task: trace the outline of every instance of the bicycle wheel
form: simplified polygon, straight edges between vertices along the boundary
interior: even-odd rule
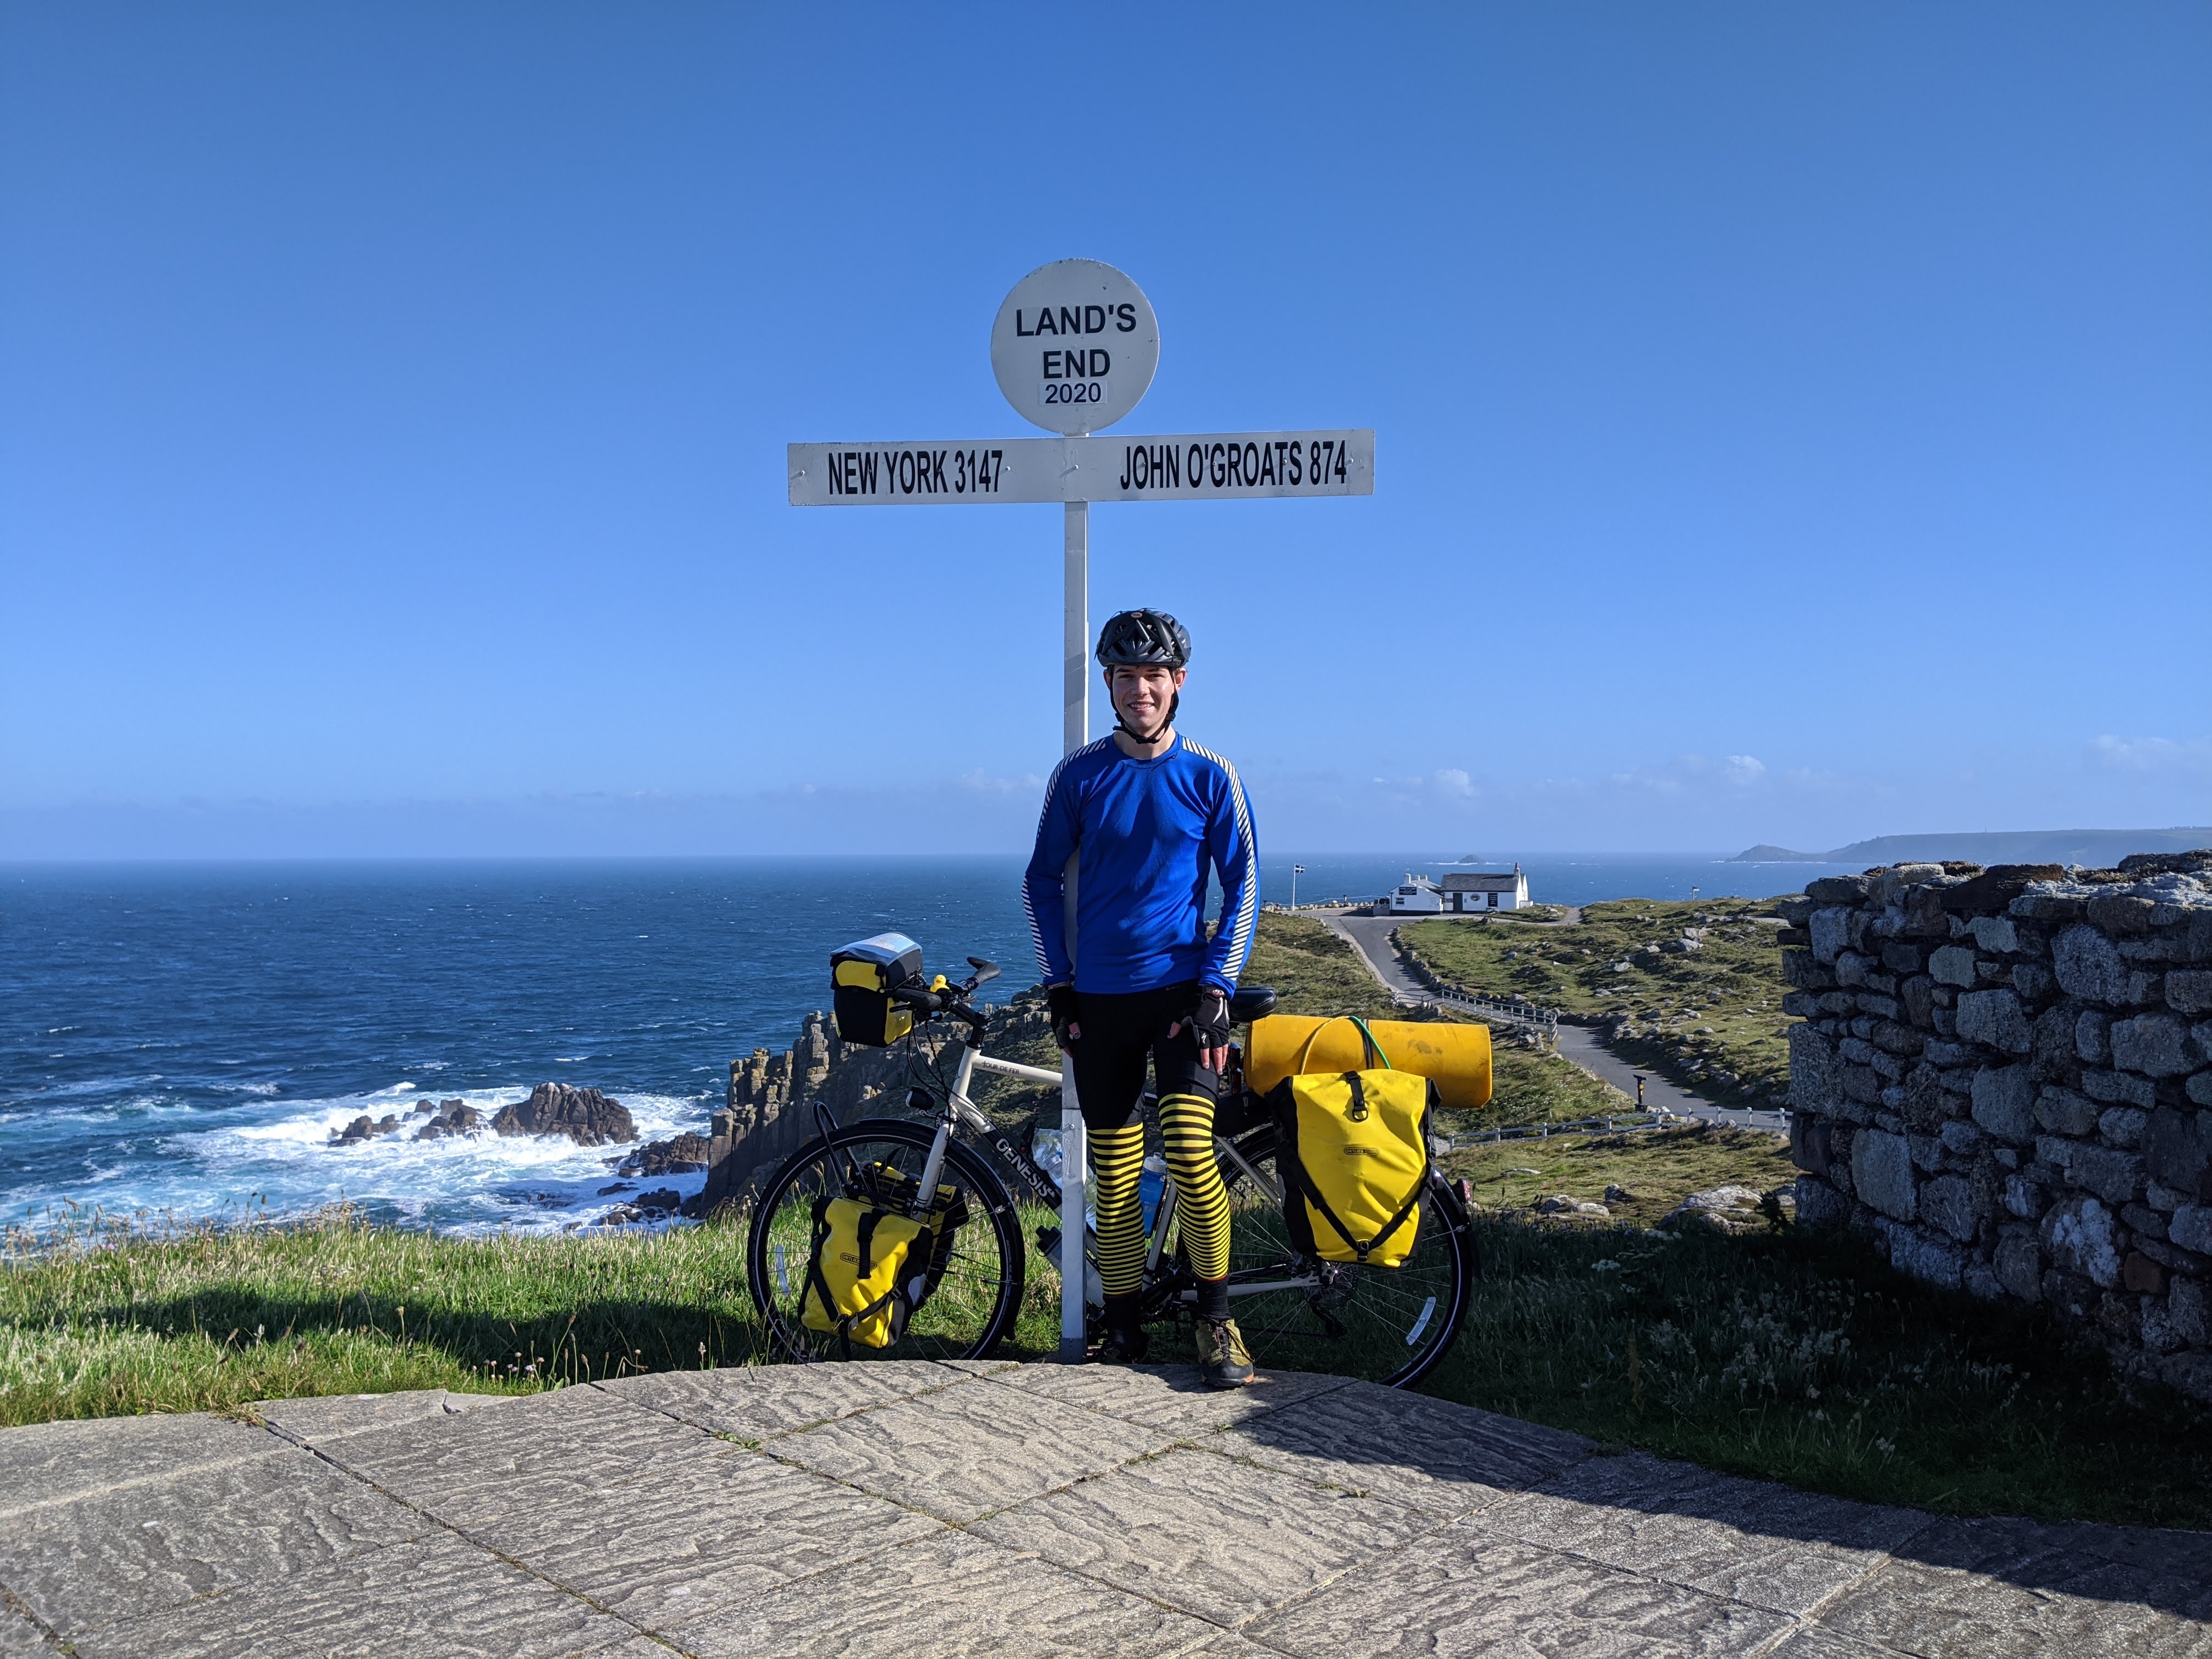
[[[1476,1266],[1475,1245],[1465,1210],[1441,1175],[1432,1173],[1424,1189],[1413,1252],[1396,1268],[1304,1261],[1292,1249],[1278,1199],[1259,1189],[1234,1160],[1224,1157],[1220,1164],[1231,1208],[1231,1280],[1233,1313],[1257,1364],[1356,1376],[1392,1387],[1408,1387],[1432,1370],[1455,1341],[1465,1315]],[[1263,1127],[1237,1141],[1237,1149],[1260,1176],[1279,1190],[1273,1130]]]
[[[950,1145],[938,1184],[958,1191],[969,1213],[939,1256],[931,1288],[894,1346],[868,1348],[805,1327],[801,1321],[815,1200],[822,1195],[873,1197],[879,1183],[920,1177],[933,1137],[934,1125],[895,1120],[868,1120],[848,1125],[800,1147],[768,1179],[753,1208],[745,1260],[752,1298],[773,1343],[795,1360],[975,1358],[987,1356],[1009,1330],[1022,1298],[1026,1261],[1012,1200],[1000,1179],[976,1154],[957,1140]]]

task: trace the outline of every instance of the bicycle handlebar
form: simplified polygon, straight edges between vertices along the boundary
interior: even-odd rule
[[[977,1042],[988,1023],[988,1016],[976,1011],[968,1001],[969,987],[947,987],[942,990],[933,990],[914,986],[890,990],[890,997],[914,1009],[924,1020],[945,1012],[967,1024],[975,1035],[969,1041]]]

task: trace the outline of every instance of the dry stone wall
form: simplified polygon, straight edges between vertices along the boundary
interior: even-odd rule
[[[1809,1225],[1846,1225],[1872,1237],[1901,1272],[1988,1298],[2045,1304],[2101,1339],[2122,1367],[2209,1401],[2212,1397],[2212,852],[2130,858],[2116,871],[1912,863],[1815,882],[1784,910],[1790,1037],[1797,1217]]]

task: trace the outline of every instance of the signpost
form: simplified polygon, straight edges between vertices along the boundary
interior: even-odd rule
[[[789,502],[794,506],[1063,504],[1063,752],[1087,743],[1091,670],[1087,605],[1088,507],[1094,501],[1176,501],[1369,495],[1373,492],[1374,434],[1366,428],[1109,438],[1092,435],[1130,413],[1151,384],[1160,353],[1158,320],[1145,294],[1123,272],[1097,261],[1069,258],[1039,268],[1017,283],[1000,307],[991,331],[992,366],[1003,394],[1023,417],[1057,435],[1048,438],[788,445]],[[1087,1151],[1069,1062],[1062,1057],[1062,1361],[1085,1358],[1084,1277],[1077,1253],[1085,1239]],[[1073,950],[1079,855],[1066,872],[1067,933]]]

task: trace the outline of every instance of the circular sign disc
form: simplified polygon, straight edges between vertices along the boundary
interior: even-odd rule
[[[1023,278],[1006,297],[994,325],[991,349],[994,370],[1003,394],[1023,417],[1050,431],[1075,436],[1100,430],[1129,413],[1146,392],[1157,368],[1159,347],[1157,319],[1149,301],[1133,282],[1119,270],[1095,260],[1073,258],[1048,264]]]

